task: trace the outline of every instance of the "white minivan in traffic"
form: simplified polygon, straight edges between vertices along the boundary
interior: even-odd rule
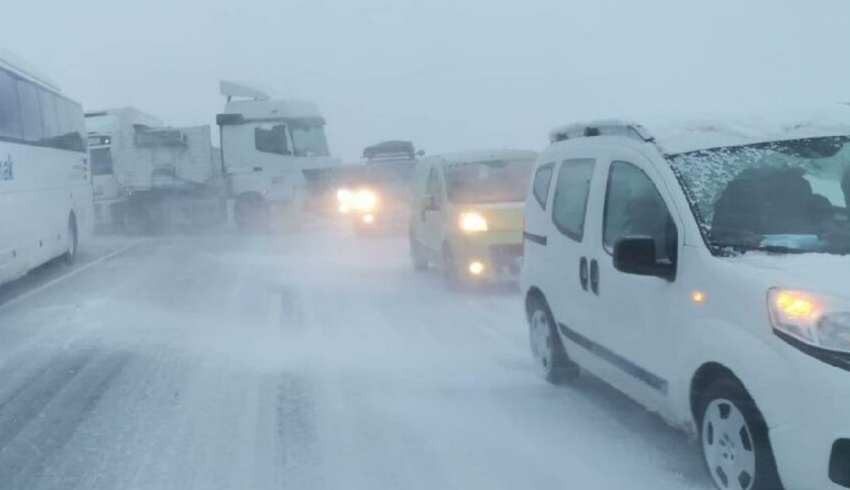
[[[522,283],[534,360],[549,382],[568,381],[586,369],[674,425],[698,435],[708,472],[719,489],[850,489],[850,212],[850,107],[838,107],[813,119],[737,124],[721,121],[653,126],[613,120],[571,125],[551,132],[551,146],[539,157],[524,212],[524,260]]]

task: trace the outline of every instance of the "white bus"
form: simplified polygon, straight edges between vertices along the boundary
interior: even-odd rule
[[[10,281],[55,258],[64,257],[69,263],[75,258],[80,241],[88,237],[91,229],[92,189],[87,158],[83,112],[80,105],[64,96],[56,86],[6,54],[0,52],[0,284]]]

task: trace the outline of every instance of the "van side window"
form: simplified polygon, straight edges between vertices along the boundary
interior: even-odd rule
[[[282,124],[278,124],[270,127],[259,127],[255,128],[255,148],[261,152],[285,155],[291,155],[287,142],[286,125]]]
[[[15,78],[5,71],[0,70],[0,136],[12,138],[21,138],[22,134],[19,99],[18,100],[17,86]]]
[[[611,164],[607,186],[603,227],[603,244],[607,252],[612,253],[617,240],[630,236],[641,236],[652,237],[656,243],[657,260],[675,259],[677,242],[677,230],[666,205],[653,182],[643,171],[631,163],[616,161]]]
[[[551,180],[554,168],[554,163],[548,163],[538,168],[535,174],[533,184],[533,194],[542,209],[546,210]]]
[[[575,159],[562,161],[556,184],[553,205],[552,218],[555,225],[562,233],[576,241],[582,241],[583,236],[589,189],[596,161],[592,159]]]

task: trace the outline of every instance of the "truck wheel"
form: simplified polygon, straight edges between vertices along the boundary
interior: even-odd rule
[[[767,425],[755,403],[740,383],[733,379],[721,378],[710,385],[701,397],[696,412],[699,417],[701,447],[706,467],[717,489],[764,490],[782,489],[768,434]]]
[[[78,233],[76,219],[73,213],[69,216],[68,225],[68,236],[69,240],[68,244],[68,248],[63,257],[65,264],[72,265],[76,260],[78,249]]]
[[[529,299],[527,311],[529,327],[529,338],[531,350],[536,366],[542,374],[545,380],[553,384],[564,384],[575,380],[580,374],[580,369],[568,356],[561,340],[557,333],[554,318],[545,300],[535,295]]]
[[[236,223],[240,230],[246,232],[263,232],[268,231],[270,222],[269,210],[268,205],[260,196],[243,196],[237,200],[234,211]]]

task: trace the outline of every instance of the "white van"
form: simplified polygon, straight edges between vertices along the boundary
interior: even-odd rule
[[[674,425],[699,435],[707,468],[716,486],[723,489],[850,489],[850,195],[850,109],[838,106],[830,117],[765,124],[734,124],[711,122],[653,127],[614,120],[572,125],[552,132],[551,145],[539,158],[524,211],[525,258],[521,281],[529,321],[531,346],[536,363],[550,382],[568,381],[586,369]]]

